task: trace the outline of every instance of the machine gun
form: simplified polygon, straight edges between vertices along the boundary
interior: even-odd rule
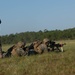
[[[66,45],[66,43],[60,44],[62,43],[57,43],[53,41],[49,41],[48,47],[50,47],[51,51],[57,50],[60,51],[62,51],[59,49],[63,48],[64,45]]]

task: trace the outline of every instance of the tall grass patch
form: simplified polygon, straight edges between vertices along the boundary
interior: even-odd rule
[[[55,52],[57,51],[53,52],[45,53],[41,55],[26,56],[20,57],[13,57],[0,59],[0,75],[75,75],[75,40],[65,40],[67,41],[62,41],[66,43],[65,47],[64,45],[64,50],[66,51],[62,52]],[[2,47],[5,48],[6,51],[8,49],[9,45],[5,46]]]

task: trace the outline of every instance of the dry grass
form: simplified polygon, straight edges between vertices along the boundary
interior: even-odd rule
[[[15,57],[0,59],[0,75],[75,75],[75,40],[67,41],[68,40],[62,42],[66,42],[67,45],[65,46],[64,47],[65,52],[61,53],[63,52],[52,52],[40,55],[35,55],[31,56],[27,57],[29,56],[21,57]],[[2,49],[7,50],[10,45],[7,45],[2,47],[4,48]]]

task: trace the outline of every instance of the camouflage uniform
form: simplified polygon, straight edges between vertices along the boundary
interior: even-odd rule
[[[48,38],[44,38],[46,39],[43,39],[43,43],[47,46],[48,46],[50,40]]]
[[[4,57],[3,56],[2,53],[2,49],[1,40],[0,43],[0,58]],[[0,23],[1,25],[1,21],[0,19]],[[0,36],[0,38],[1,38],[1,37]]]
[[[2,52],[2,46],[0,42],[0,58],[2,58],[3,57]]]
[[[38,53],[42,53],[42,50],[38,47],[40,46],[42,42],[38,40],[33,42],[34,47],[34,51]]]
[[[47,52],[48,50],[47,46],[44,44],[40,44],[37,48],[38,53],[41,53],[39,54]]]
[[[19,41],[21,42],[19,42],[11,47],[4,53],[3,52],[3,57],[4,57],[17,56],[23,56],[27,53],[24,51],[25,44],[27,43],[23,42]]]
[[[38,53],[40,54],[44,52],[48,52],[48,46],[47,48],[48,42],[49,41],[46,37],[43,41],[44,42],[38,41],[37,40],[36,44],[34,44],[34,50]]]
[[[11,52],[12,55],[15,56],[22,56],[26,55],[25,51],[22,49],[24,48],[26,43],[24,42],[20,42],[22,41],[19,42],[15,45],[14,46],[12,51]]]
[[[49,47],[51,48],[51,52],[52,51],[56,50],[62,52],[65,50],[63,50],[63,46],[67,44],[66,43],[62,44],[63,43],[55,43],[54,41],[50,41],[49,44],[50,44]]]
[[[14,45],[10,47],[7,51],[3,53],[3,58],[6,57],[10,57],[11,55],[11,53],[13,49]]]
[[[63,46],[67,44],[66,43],[62,44],[61,42],[60,45],[59,50],[62,52],[64,52]]]
[[[15,48],[17,49],[13,49],[11,53],[13,57],[14,56],[25,56],[25,51],[21,48]]]

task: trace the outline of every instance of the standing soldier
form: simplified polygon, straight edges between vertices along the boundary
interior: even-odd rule
[[[2,58],[2,46],[0,41],[0,58]]]
[[[1,21],[0,19],[0,23],[1,25]]]
[[[2,47],[1,40],[1,36],[0,38],[0,58],[2,58]],[[0,19],[0,23],[1,25],[1,21]]]

